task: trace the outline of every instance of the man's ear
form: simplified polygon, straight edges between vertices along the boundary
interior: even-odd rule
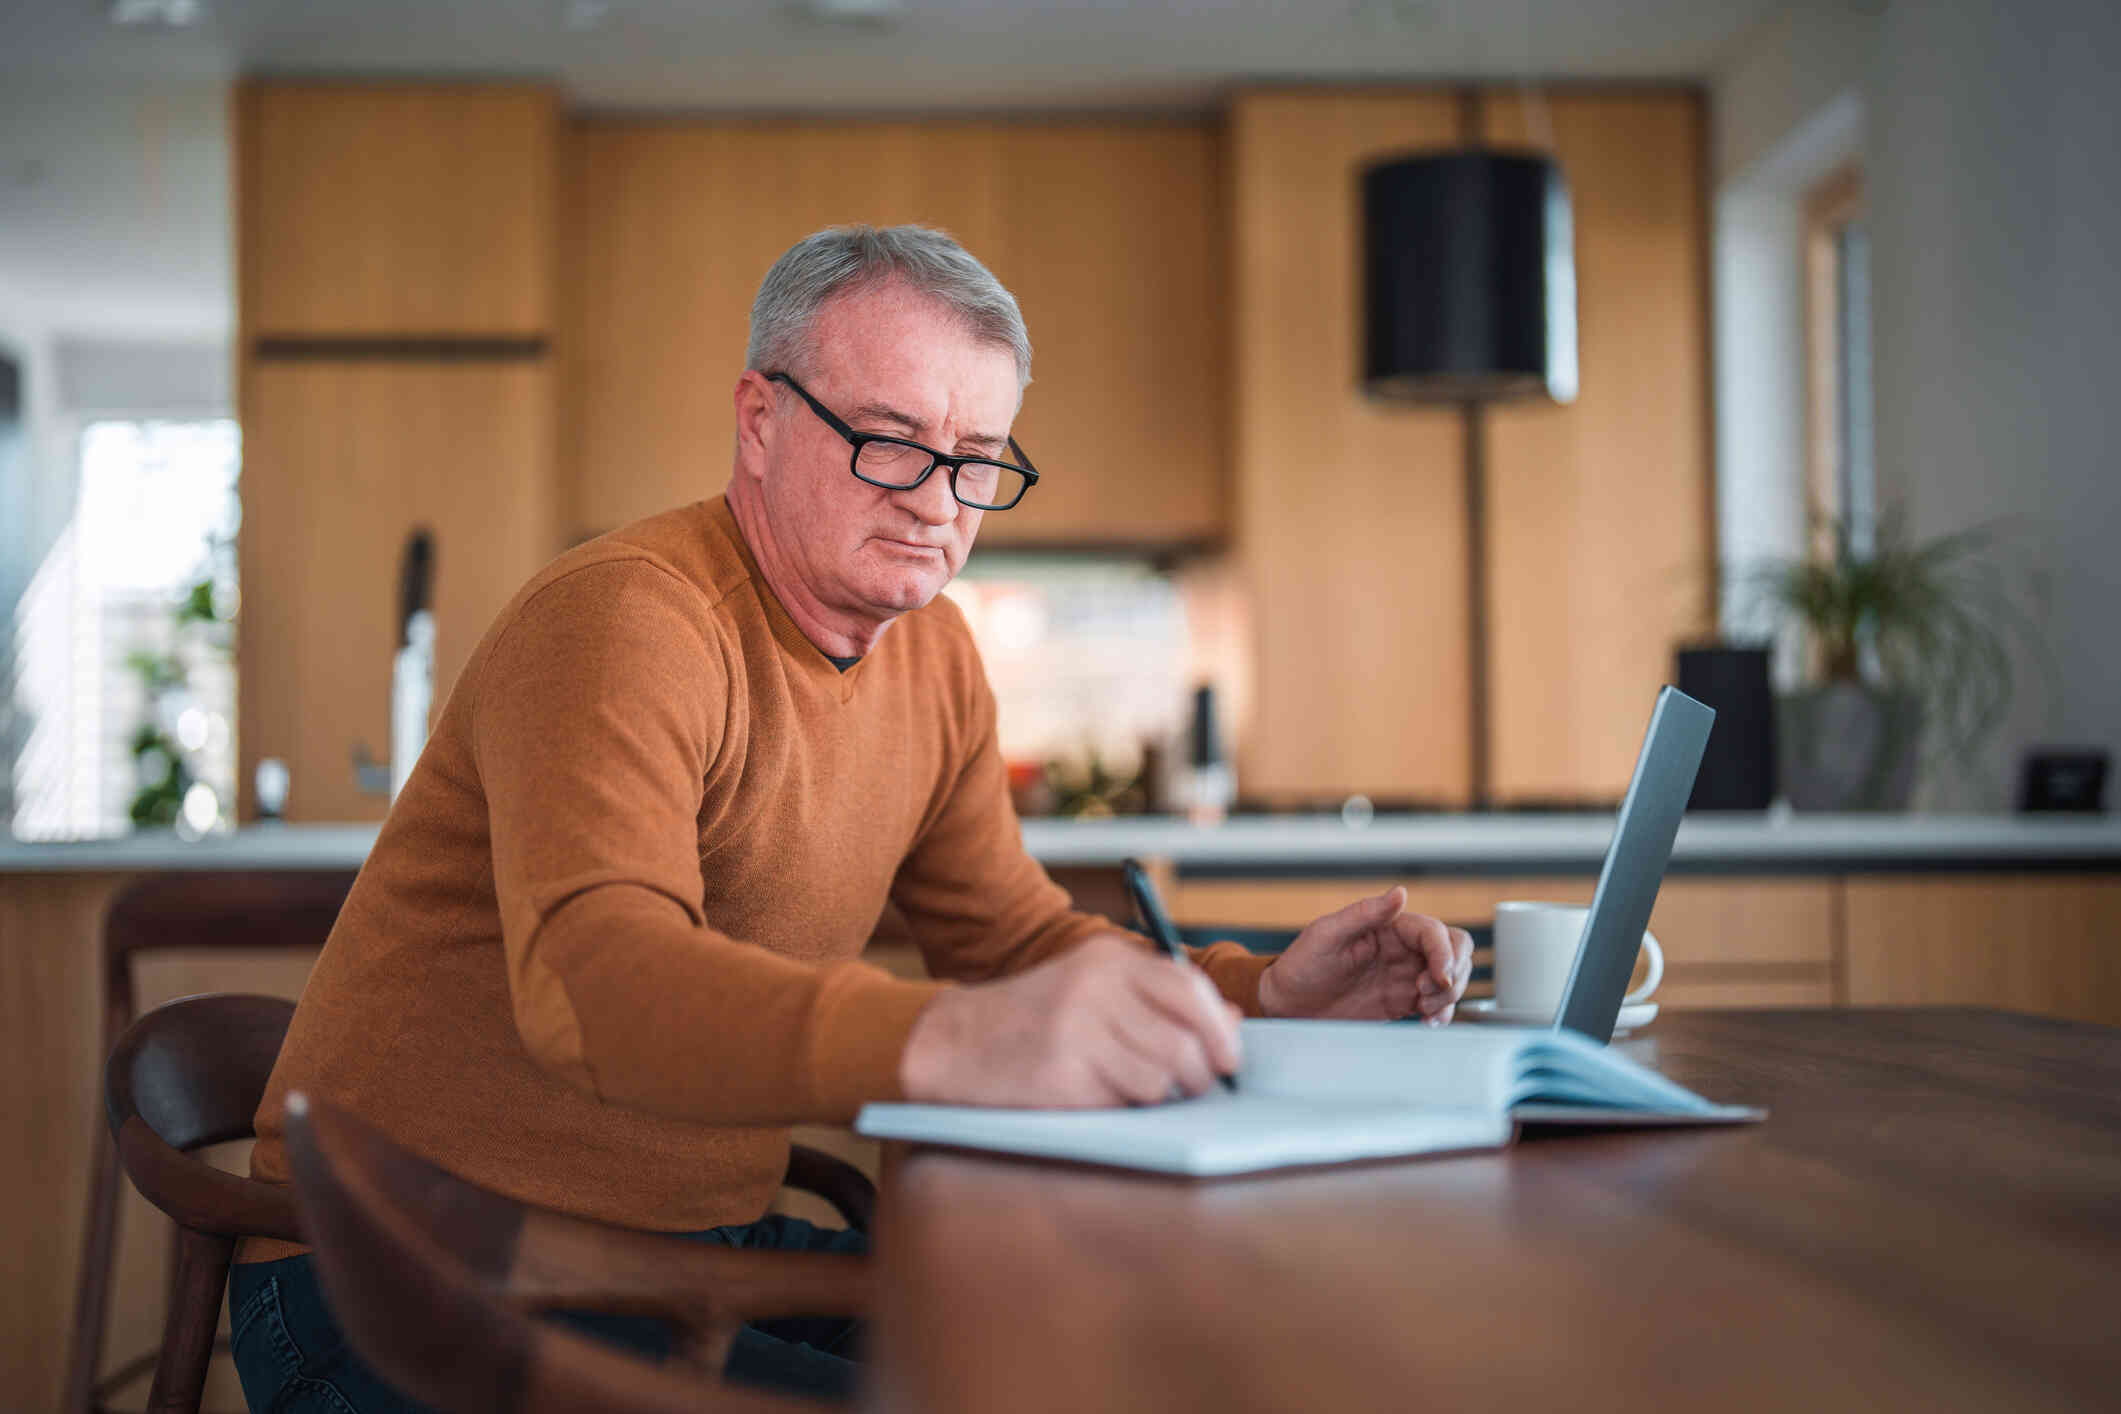
[[[735,415],[735,473],[756,480],[762,479],[777,428],[778,401],[774,386],[755,370],[746,370],[739,378],[733,390],[733,403]]]

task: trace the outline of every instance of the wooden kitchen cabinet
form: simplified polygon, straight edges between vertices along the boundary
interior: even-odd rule
[[[1669,969],[1658,999],[1675,1006],[1979,1006],[2121,1025],[2121,877],[2110,873],[1937,873],[1766,876],[1675,874],[1664,881],[1650,925],[1666,949]],[[1170,891],[1174,917],[1183,923],[1292,928],[1398,881],[1408,885],[1411,908],[1456,922],[1489,920],[1496,902],[1509,897],[1588,903],[1596,883],[1593,876],[1424,875],[1402,879],[1380,876],[1363,878],[1181,878]]]
[[[240,279],[247,338],[543,337],[551,333],[558,106],[553,92],[522,87],[258,81],[237,86],[237,118]]]
[[[1364,162],[1395,151],[1452,145],[1458,132],[1457,99],[1443,90],[1304,90],[1244,94],[1230,110],[1237,553],[1251,602],[1254,683],[1236,774],[1243,795],[1265,801],[1307,802],[1359,792],[1382,799],[1464,802],[1471,782],[1462,424],[1456,410],[1371,403],[1359,390],[1361,325],[1358,175]]]
[[[1704,101],[1695,90],[1557,92],[1530,109],[1518,94],[1497,91],[1482,100],[1483,134],[1499,146],[1538,146],[1545,131],[1571,189],[1575,237],[1581,386],[1576,402],[1564,407],[1544,400],[1495,404],[1485,413],[1493,794],[1496,801],[1617,799],[1625,790],[1657,688],[1672,679],[1675,645],[1705,636],[1715,625]]]
[[[999,228],[992,269],[1018,295],[1035,348],[1034,371],[1017,434],[1044,475],[1022,507],[985,520],[980,543],[990,546],[1099,543],[1150,546],[1220,541],[1228,531],[1229,388],[1222,141],[1219,125],[1086,123],[1025,125],[1004,133]]]
[[[1837,915],[1840,880],[1826,877],[1683,876],[1666,879],[1649,923],[1666,954],[1667,973],[1656,1000],[1672,1006],[1821,1006],[1839,1001],[1841,942]],[[1480,875],[1348,878],[1180,879],[1172,891],[1173,918],[1184,924],[1297,929],[1318,917],[1402,882],[1408,887],[1410,908],[1456,924],[1489,922],[1501,899],[1528,899],[1588,904],[1596,887],[1595,875],[1521,876]]]
[[[2121,1026],[2121,876],[1972,874],[1945,877],[1917,875],[1852,877],[1846,884],[1848,1000],[1855,1005],[1983,1005]]]
[[[587,535],[720,491],[727,483],[734,435],[730,391],[742,370],[750,305],[766,269],[794,241],[828,224],[919,222],[948,229],[1020,296],[1034,346],[1034,376],[1017,429],[1043,480],[1021,507],[986,519],[982,546],[1096,542],[1154,547],[1216,539],[1226,532],[1228,433],[1220,127],[1201,121],[1047,122],[660,121],[585,119],[565,139],[563,218],[564,515],[573,535]]]
[[[244,452],[239,560],[244,602],[238,623],[239,811],[251,819],[255,764],[266,756],[286,760],[293,780],[286,811],[290,820],[379,820],[387,801],[358,791],[350,756],[360,742],[380,761],[389,757],[389,694],[402,549],[415,526],[429,526],[436,537],[437,710],[491,616],[558,546],[554,375],[544,349],[554,326],[559,109],[556,94],[542,87],[253,80],[236,88],[240,389]]]
[[[1243,94],[1231,109],[1237,539],[1252,598],[1256,690],[1238,767],[1241,793],[1274,804],[1347,796],[1464,804],[1473,790],[1464,423],[1456,408],[1372,403],[1359,388],[1363,328],[1359,175],[1370,162],[1461,143],[1460,95],[1447,89],[1303,89]],[[1573,191],[1582,393],[1573,405],[1493,404],[1484,414],[1491,794],[1496,801],[1616,799],[1623,791],[1656,687],[1668,677],[1674,646],[1711,623],[1711,507],[1703,100],[1697,91],[1673,88],[1571,90],[1547,97],[1534,143],[1517,92],[1500,90],[1477,97],[1477,127],[1494,144],[1542,146],[1547,131]]]
[[[438,713],[469,654],[498,610],[555,550],[551,371],[542,362],[255,362],[247,372],[240,570],[244,601],[239,620],[239,777],[246,809],[258,759],[280,757],[291,769],[290,820],[380,820],[388,802],[357,790],[349,754],[358,741],[383,760],[389,753],[389,687],[395,647],[399,565],[406,538],[416,525],[432,528],[435,540],[434,606],[438,630],[434,706]]]

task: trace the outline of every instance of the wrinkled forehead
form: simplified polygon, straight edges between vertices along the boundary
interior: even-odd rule
[[[968,322],[944,302],[894,280],[841,293],[820,307],[810,327],[806,383],[820,398],[882,402],[918,415],[926,424],[959,423],[965,431],[1006,433],[1022,399],[1014,353],[1007,345],[975,336]]]

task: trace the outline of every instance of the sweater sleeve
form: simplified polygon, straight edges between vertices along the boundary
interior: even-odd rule
[[[1069,894],[1052,881],[1024,845],[997,739],[995,701],[968,641],[971,668],[962,681],[970,726],[963,763],[894,883],[893,899],[907,918],[932,976],[963,981],[989,980],[1033,967],[1102,932],[1120,932],[1147,948],[1155,944],[1101,916],[1074,911]],[[1254,955],[1234,942],[1218,942],[1207,948],[1189,950],[1224,995],[1250,1015],[1259,1016],[1258,979],[1273,959]]]
[[[705,773],[720,744],[731,677],[700,591],[647,559],[585,565],[539,590],[499,634],[481,667],[473,723],[477,769],[486,795],[511,1002],[519,1036],[540,1066],[606,1102],[707,1123],[845,1122],[866,1101],[898,1098],[897,1063],[907,1034],[936,987],[903,981],[857,961],[817,968],[719,933],[704,916],[697,827]]]

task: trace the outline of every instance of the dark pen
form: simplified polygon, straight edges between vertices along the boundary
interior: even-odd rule
[[[1183,967],[1192,968],[1196,966],[1180,942],[1173,926],[1166,915],[1148,874],[1137,859],[1128,858],[1121,862],[1126,885],[1148,934],[1171,960]],[[1226,1091],[1237,1092],[1234,1076],[1219,1073],[1218,1078]]]

